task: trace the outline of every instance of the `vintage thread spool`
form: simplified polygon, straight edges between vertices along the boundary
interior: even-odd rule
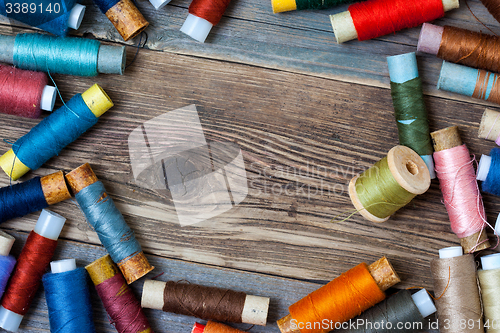
[[[500,254],[494,254],[481,257],[482,270],[478,270],[478,276],[480,284],[481,296],[484,312],[485,325],[487,333],[500,333],[500,304],[499,300],[500,290]]]
[[[349,322],[339,323],[339,328],[334,332],[343,333],[389,333],[397,331],[399,333],[415,333],[424,331],[428,328],[425,326],[426,322],[425,318],[436,312],[436,308],[432,300],[426,290],[422,289],[412,295],[408,290],[403,290],[385,300],[364,312],[359,316]],[[351,322],[355,323],[351,329]]]
[[[457,246],[455,247],[450,247],[439,250],[439,259],[435,259],[431,261],[431,272],[434,288],[434,292],[437,297],[435,301],[437,309],[437,315],[439,323],[439,331],[443,333],[461,333],[465,332],[474,333],[484,333],[481,304],[476,274],[476,265],[472,254],[462,255],[462,247]]]
[[[83,268],[77,268],[75,259],[67,259],[50,262],[51,273],[46,273],[42,278],[48,310],[50,327],[51,332],[66,333],[95,333],[90,293],[88,286],[88,276],[87,271]]]
[[[61,171],[41,177],[36,177],[25,182],[0,188],[0,223],[14,218],[21,217],[33,212],[39,211],[49,206],[65,200],[71,198],[71,195],[65,181],[64,175],[62,171]]]
[[[483,192],[489,193],[500,197],[500,148],[492,148],[489,156],[483,154],[479,162],[477,174],[476,179],[483,182],[481,188]]]
[[[98,180],[88,162],[65,175],[68,183],[87,220],[92,226],[98,235],[101,242],[120,269],[126,280],[129,284],[135,281],[154,269],[150,264],[142,250],[140,244],[136,239],[134,233],[125,221],[122,215],[116,207],[111,197],[107,194],[102,182]]]
[[[203,43],[205,41],[213,26],[218,24],[230,2],[230,0],[193,0],[189,7],[189,13],[180,31],[186,34],[196,40]]]
[[[6,288],[8,281],[15,266],[16,260],[13,256],[9,255],[10,252],[15,239],[14,237],[0,230],[0,299],[2,296]]]
[[[404,0],[370,0],[350,5],[347,11],[329,16],[337,43],[342,43],[356,38],[361,41],[378,37],[407,28],[415,27],[421,24],[444,16],[445,12],[459,7],[459,0],[429,0],[413,1],[409,2]]]
[[[208,320],[209,319],[224,322],[243,323],[266,326],[270,298],[248,295],[243,292],[239,292],[215,287],[209,287],[193,284],[170,281],[166,282],[153,280],[145,280],[141,302],[141,307],[155,309],[173,313],[186,315]]]
[[[13,144],[13,148],[0,157],[0,166],[4,171],[12,180],[16,180],[25,174],[30,170],[36,170],[52,157],[58,155],[63,148],[74,141],[80,136],[97,123],[99,117],[112,107],[113,103],[103,89],[99,85],[95,84],[82,94],[77,94],[64,105],[49,116],[45,118],[25,135],[19,139]]]
[[[85,268],[88,272],[95,286],[97,292],[112,322],[119,333],[153,333],[146,317],[143,312],[139,302],[127,284],[124,278],[117,267],[113,262],[110,256],[106,255],[86,266]]]
[[[201,324],[196,322],[193,326],[192,332],[190,333],[247,333],[244,331],[242,331],[217,322],[212,321],[208,321],[206,325]]]
[[[493,141],[498,145],[500,145],[500,112],[495,111],[491,109],[486,108],[481,119],[480,126],[478,132],[478,137],[484,139],[488,140]]]
[[[125,41],[135,37],[148,27],[149,23],[144,17],[131,0],[94,0],[94,1],[104,15],[105,14]]]
[[[417,195],[426,192],[430,185],[430,176],[428,168],[422,159],[410,148],[403,146],[396,146],[389,151],[388,155],[360,175],[355,176],[349,183],[349,193],[352,203],[362,216],[373,222],[386,222],[392,214],[407,204]]]
[[[498,104],[500,104],[500,86],[497,84],[498,80],[498,74],[479,69],[476,69],[444,61],[443,61],[437,86],[438,89],[460,94],[463,95],[481,99]]]
[[[417,47],[418,51],[429,53],[449,62],[461,64],[469,67],[478,68],[495,72],[500,72],[500,63],[498,57],[500,50],[500,42],[499,37],[459,28],[448,26],[443,27],[427,23],[424,23],[421,30]]]
[[[126,57],[125,46],[105,45],[96,40],[72,37],[60,38],[42,34],[31,33],[29,34],[19,34],[16,36],[10,36],[0,35],[0,62],[11,64],[19,68],[24,69],[44,72],[82,76],[95,76],[99,73],[114,74],[123,74],[125,69]]]
[[[276,13],[290,11],[298,10],[317,9],[326,9],[332,7],[338,6],[344,4],[356,2],[356,0],[271,0],[272,4],[273,12]]]
[[[24,315],[26,314],[35,295],[42,281],[42,277],[46,270],[55,251],[57,244],[57,240],[66,220],[65,218],[53,212],[43,209],[34,229],[29,235],[25,245],[20,255],[16,266],[4,295],[0,309],[0,327],[8,331],[17,332]]]
[[[475,177],[475,173],[470,154],[466,146],[462,141],[457,126],[453,126],[437,131],[431,133],[435,150],[434,159],[437,176],[440,182],[440,188],[443,194],[444,202],[446,208],[449,216],[452,231],[457,235],[464,250],[467,253],[479,251],[491,247],[485,230],[486,225],[485,213],[482,198]]]
[[[78,29],[84,17],[86,7],[82,5],[77,4],[75,0],[62,0],[61,3],[57,2],[42,1],[33,2],[29,4],[29,7],[21,8],[17,11],[15,7],[15,3],[3,2],[0,8],[0,14],[9,18],[46,31],[58,36],[65,36],[69,33],[70,29]]]
[[[7,114],[16,115],[29,118],[38,118],[41,114],[41,110],[52,111],[56,97],[56,88],[48,85],[48,78],[46,73],[23,70],[0,64],[0,112]]]
[[[430,174],[431,179],[435,179],[434,165],[432,157],[433,149],[431,141],[426,109],[423,97],[422,86],[421,80],[419,76],[415,52],[387,57],[393,103],[398,130],[400,144],[409,147],[419,154],[426,164]]]
[[[277,323],[281,333],[328,333],[332,328],[318,327],[306,327],[308,323],[314,325],[317,321],[321,324],[323,320],[327,320],[335,327],[335,323],[341,323],[353,318],[386,298],[384,291],[400,282],[399,277],[387,259],[384,257],[369,266],[363,263],[355,267],[289,307],[290,314],[280,319]]]

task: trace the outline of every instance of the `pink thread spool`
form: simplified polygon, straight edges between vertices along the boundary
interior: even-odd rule
[[[491,247],[485,230],[486,224],[485,212],[482,198],[479,192],[472,160],[469,152],[466,146],[462,141],[459,134],[457,125],[440,130],[431,133],[435,152],[434,157],[436,172],[444,198],[444,202],[450,219],[452,231],[458,236],[465,253],[469,253],[479,251]]]

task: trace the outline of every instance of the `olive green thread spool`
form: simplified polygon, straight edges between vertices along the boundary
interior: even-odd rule
[[[431,181],[429,171],[425,163],[420,156],[411,149],[404,146],[396,146],[389,151],[388,155],[360,175],[356,176],[350,181],[349,188],[349,194],[353,204],[363,217],[373,222],[384,222],[388,220],[390,216],[410,202],[416,195],[423,194],[428,190]]]

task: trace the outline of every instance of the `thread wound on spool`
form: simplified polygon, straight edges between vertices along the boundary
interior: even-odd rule
[[[473,255],[466,255],[444,259],[435,259],[431,261],[431,273],[433,281],[435,295],[441,295],[435,300],[439,321],[439,331],[443,333],[461,332],[480,333],[484,333],[482,317],[482,312],[479,293],[476,276],[476,267]],[[464,322],[472,324],[465,329],[459,325]]]
[[[2,306],[7,309],[20,315],[25,315],[27,312],[38,288],[41,283],[42,277],[46,270],[55,251],[57,245],[57,241],[43,237],[32,231],[28,237],[21,253],[18,258],[18,262],[15,269],[2,300]]]
[[[48,79],[45,73],[22,70],[9,66],[0,65],[0,112],[8,114],[20,116],[28,118],[38,118],[41,114],[41,100],[44,87],[48,84]]]
[[[25,182],[6,187],[0,188],[0,223],[17,217],[21,217],[33,212],[41,210],[49,206],[45,198],[40,181],[40,177],[36,177]]]
[[[331,328],[312,328],[306,323],[320,323],[325,319],[334,324],[344,322],[355,317],[364,311],[385,299],[385,295],[379,287],[371,275],[366,264],[362,263],[332,281],[289,307],[289,312],[299,327],[305,327],[299,331],[302,333],[324,333],[329,332]]]
[[[2,297],[5,291],[10,277],[12,272],[13,271],[16,264],[16,260],[14,257],[9,255],[10,256],[0,256],[0,298]]]
[[[482,302],[483,303],[485,319],[485,324],[488,333],[496,333],[500,332],[500,304],[498,301],[498,295],[500,295],[500,269],[494,269],[490,270],[478,270],[478,277],[480,282]]]
[[[348,9],[350,13],[358,36],[358,40],[362,41],[389,34],[407,28],[418,26],[418,25],[444,16],[444,10],[442,0],[429,0],[417,1],[395,0],[369,0],[365,2],[361,2],[350,5]]]
[[[95,331],[89,288],[88,287],[88,275],[84,268],[79,268],[74,270],[57,273],[48,273],[43,276],[43,282],[49,315],[50,328],[51,332],[70,333],[76,332],[85,333],[94,333]]]
[[[97,68],[97,64],[100,42],[96,40],[77,38],[59,38],[51,36],[31,33],[32,34],[18,34],[15,39],[13,54],[13,64],[17,67],[37,71],[42,71],[52,73],[65,74],[83,76],[96,76],[98,73]]]
[[[482,0],[481,1],[491,15],[499,22],[500,22],[500,7],[497,0]]]
[[[189,7],[189,13],[196,16],[204,19],[209,22],[214,26],[218,24],[230,2],[230,0],[193,0]]]
[[[332,7],[338,6],[343,4],[352,3],[356,1],[357,0],[295,0],[296,2],[297,10],[314,9],[326,9]]]
[[[193,329],[192,333],[245,333],[245,332],[228,326],[221,323],[216,322],[212,321],[208,321],[203,330],[196,331]]]
[[[485,181],[482,184],[482,189],[484,192],[500,196],[500,148],[494,148],[490,151],[491,163],[488,174]]]

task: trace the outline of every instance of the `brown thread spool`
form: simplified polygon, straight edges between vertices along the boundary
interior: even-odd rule
[[[373,279],[382,292],[388,289],[401,281],[396,272],[386,257],[382,257],[382,258],[368,266],[368,270]],[[294,323],[295,319],[290,314],[277,321],[277,324],[281,332],[282,333],[301,333]]]
[[[500,22],[500,2],[497,0],[481,0],[481,1],[491,15],[499,22]]]
[[[141,306],[145,308],[150,308],[169,312],[197,317],[203,319],[211,319],[219,321],[250,324],[266,326],[270,298],[248,295],[244,293],[215,287],[209,287],[187,283],[182,283],[170,281],[166,282],[153,280],[145,280],[141,302]]]
[[[154,269],[150,264],[142,250],[131,255],[117,263],[117,264],[128,283],[132,283]],[[99,181],[88,163],[86,163],[66,175],[66,178],[72,190],[75,195],[85,188]],[[103,199],[108,195],[104,192]]]
[[[433,132],[430,134],[432,139],[435,152],[438,152],[444,150],[449,149],[463,145],[457,126],[454,126]],[[469,253],[473,248],[475,252],[488,248],[491,246],[488,240],[486,232],[483,228],[482,230],[471,235],[460,239],[460,243],[463,248],[465,253]],[[475,245],[480,243],[477,247]]]
[[[478,137],[484,139],[492,141],[500,141],[498,139],[500,135],[500,112],[495,111],[491,109],[486,108],[481,119],[480,126],[478,132]]]
[[[431,273],[433,281],[435,295],[438,297],[435,301],[438,312],[439,328],[440,332],[445,333],[484,333],[482,317],[482,310],[478,285],[476,271],[476,265],[472,254],[462,255],[461,247],[451,247],[440,250],[440,258],[431,261]]]

